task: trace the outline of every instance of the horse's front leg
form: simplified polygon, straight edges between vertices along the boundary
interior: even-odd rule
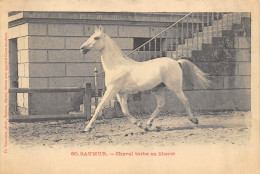
[[[107,89],[102,99],[98,105],[95,111],[93,116],[87,126],[85,127],[84,131],[86,132],[90,132],[92,129],[92,125],[94,121],[95,121],[98,116],[98,114],[104,107],[107,103],[118,91],[118,89],[114,87],[107,87]]]

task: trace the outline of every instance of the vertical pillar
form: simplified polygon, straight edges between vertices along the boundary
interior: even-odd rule
[[[17,39],[10,39],[9,42],[9,87],[12,88],[18,88],[18,63],[17,46]],[[17,94],[15,93],[9,93],[9,114],[17,114]]]
[[[84,109],[84,114],[87,120],[90,120],[91,118],[91,83],[85,83],[84,95],[83,99]]]
[[[98,103],[98,91],[97,78],[97,73],[98,71],[96,67],[94,69],[94,78],[95,92],[95,109],[97,107]]]

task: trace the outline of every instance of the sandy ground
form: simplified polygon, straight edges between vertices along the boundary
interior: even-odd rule
[[[250,124],[251,112],[209,112],[207,113],[197,113],[193,114],[199,119],[200,124],[196,126],[188,121],[187,117],[180,114],[173,114],[163,115],[156,118],[150,131],[146,132],[132,124],[128,121],[126,117],[109,119],[97,120],[94,125],[94,129],[89,133],[82,133],[82,130],[84,130],[85,124],[84,120],[50,121],[30,123],[9,123],[9,131],[10,143],[27,147],[38,145],[52,147],[57,145],[61,145],[66,147],[71,146],[102,145],[135,145],[137,144],[145,147],[152,146],[178,145],[183,144],[231,144],[244,145],[249,141],[250,135]],[[143,116],[139,116],[139,119],[146,121],[149,116],[145,115]]]

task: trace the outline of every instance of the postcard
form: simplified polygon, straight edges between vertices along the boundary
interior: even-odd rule
[[[5,174],[22,173],[145,173],[232,173],[255,174],[260,173],[259,159],[260,155],[259,146],[259,6],[258,1],[209,1],[199,0],[191,2],[186,0],[168,1],[126,0],[122,1],[108,0],[77,0],[45,1],[31,0],[18,2],[2,0],[0,19],[1,88],[1,134],[0,171]]]

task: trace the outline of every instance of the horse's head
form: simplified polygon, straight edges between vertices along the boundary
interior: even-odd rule
[[[103,40],[105,35],[101,26],[97,27],[99,28],[95,27],[94,33],[80,48],[81,52],[84,54],[85,54],[92,49],[94,49],[98,51],[101,51],[104,47],[104,40]]]

